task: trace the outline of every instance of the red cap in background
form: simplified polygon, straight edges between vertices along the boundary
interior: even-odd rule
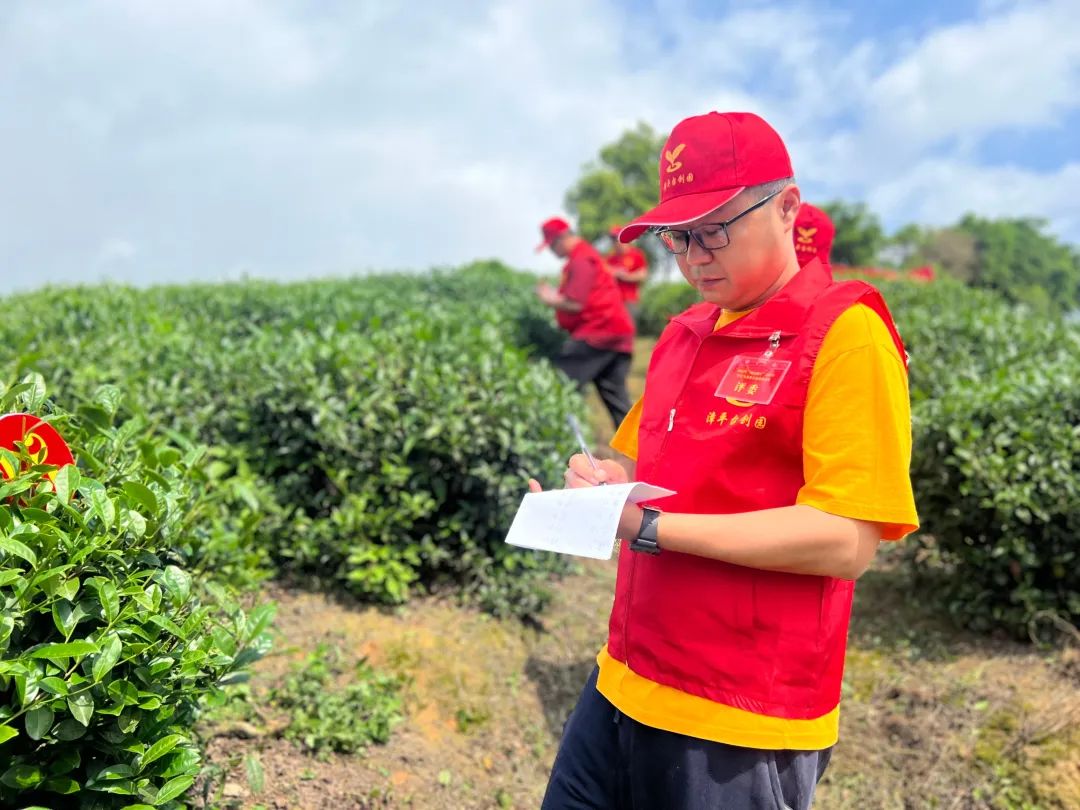
[[[826,264],[830,264],[830,253],[835,234],[835,227],[826,212],[804,201],[800,207],[793,231],[796,254],[800,268],[816,257]]]
[[[553,241],[559,236],[571,230],[571,226],[565,219],[558,217],[553,217],[543,222],[541,226],[543,241],[537,246],[536,251],[539,252],[550,246]]]

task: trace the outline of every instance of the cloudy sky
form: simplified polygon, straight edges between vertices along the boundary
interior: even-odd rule
[[[947,224],[969,210],[988,216],[1039,216],[1062,238],[1080,243],[1080,20],[1074,0],[912,0],[902,3],[675,0],[410,0],[182,0],[2,0],[0,15],[0,293],[45,284],[110,280],[136,284],[259,277],[287,279],[387,269],[423,268],[490,256],[548,271],[555,260],[533,254],[539,220],[560,211],[564,192],[601,146],[641,119],[664,132],[684,116],[714,109],[756,111],[772,121],[788,142],[806,198],[864,200],[892,230],[908,222]]]

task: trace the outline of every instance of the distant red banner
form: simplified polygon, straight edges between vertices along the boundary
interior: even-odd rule
[[[834,264],[832,268],[837,275],[856,274],[888,280],[905,279],[920,282],[932,282],[935,278],[935,272],[933,267],[929,265],[907,270],[898,270],[890,268],[866,267],[857,267],[838,264]]]
[[[67,444],[53,427],[39,417],[24,412],[0,416],[0,448],[16,451],[16,442],[21,442],[36,464],[46,464],[61,467],[75,462]],[[0,457],[0,475],[7,480],[15,475],[15,471],[6,460]]]

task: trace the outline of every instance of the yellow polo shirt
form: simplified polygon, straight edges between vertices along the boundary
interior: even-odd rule
[[[843,312],[827,333],[811,376],[804,415],[803,460],[805,482],[795,501],[835,515],[881,523],[883,540],[898,540],[919,527],[909,473],[911,450],[911,423],[907,374],[891,335],[877,313],[860,303]],[[643,678],[609,655],[605,646],[598,655],[598,689],[617,709],[645,725],[703,739],[753,748],[815,750],[832,746],[838,738],[839,708],[814,719],[789,719],[760,715],[696,696]],[[636,461],[642,401],[638,399],[610,443],[613,448]],[[723,312],[714,328],[720,329],[745,314]]]

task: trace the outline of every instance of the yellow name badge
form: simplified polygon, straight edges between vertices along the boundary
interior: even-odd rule
[[[786,360],[776,360],[758,355],[740,355],[735,357],[720,382],[714,396],[742,403],[767,405],[771,403],[781,383],[792,364]]]

